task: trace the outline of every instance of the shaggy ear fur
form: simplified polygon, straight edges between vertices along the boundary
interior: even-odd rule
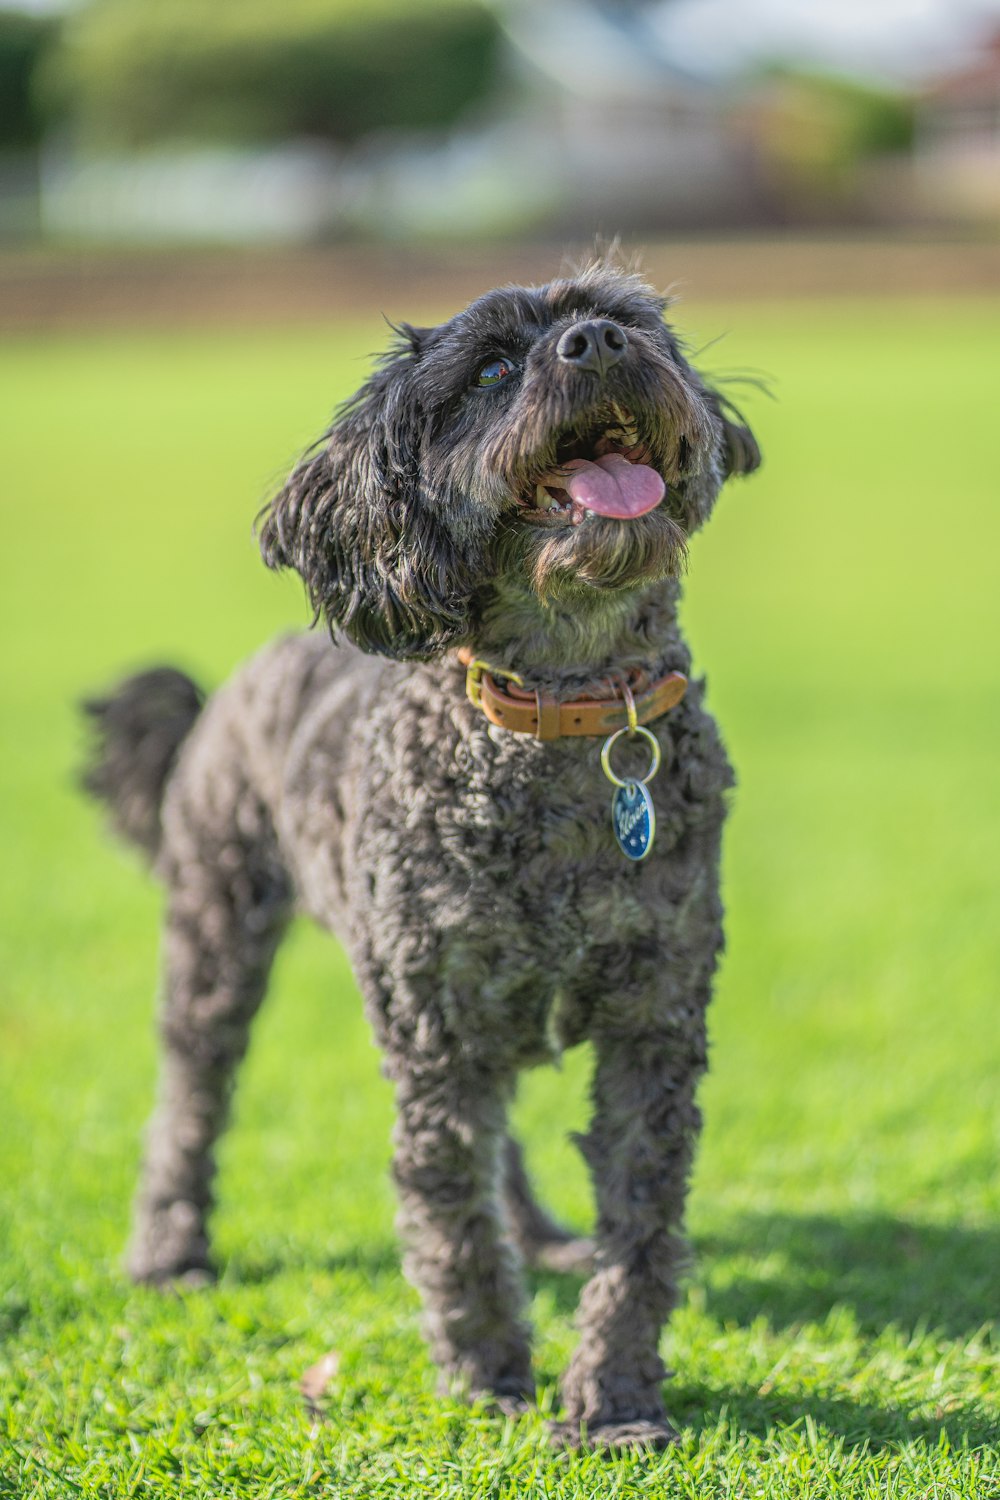
[[[681,507],[681,518],[687,532],[693,532],[705,524],[715,504],[722,484],[733,475],[752,473],[761,463],[761,455],[755,438],[739,412],[726,397],[698,379],[698,386],[703,400],[710,412],[716,429],[714,446],[708,461],[698,472],[683,480],[675,492]]]
[[[406,328],[404,351],[389,360],[344,408],[332,428],[304,458],[260,518],[259,537],[263,560],[274,569],[293,567],[303,579],[316,613],[325,618],[332,632],[340,630],[365,651],[397,658],[422,659],[436,655],[467,632],[472,586],[467,564],[457,554],[439,504],[421,490],[420,453],[426,419],[410,383],[419,347],[420,331]]]
[[[715,389],[706,388],[706,397],[722,428],[722,465],[724,478],[751,473],[759,467],[762,459],[759,447],[754,436],[739,411],[730,400]]]

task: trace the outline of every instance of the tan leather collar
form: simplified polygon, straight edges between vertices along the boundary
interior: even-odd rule
[[[628,698],[634,703],[635,723],[644,725],[658,718],[684,698],[688,678],[675,670],[652,682],[639,668],[594,684],[592,695],[561,702],[552,695],[526,688],[518,674],[494,667],[475,657],[471,648],[462,648],[455,654],[466,669],[466,691],[470,701],[495,725],[548,742],[564,736],[605,736],[629,725]]]

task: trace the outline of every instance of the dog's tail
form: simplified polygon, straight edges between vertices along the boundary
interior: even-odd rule
[[[195,722],[205,698],[192,679],[174,668],[159,667],[131,676],[107,696],[88,699],[81,705],[93,728],[90,752],[80,778],[83,788],[107,807],[114,830],[155,858],[161,839],[160,813],[165,785],[182,743]]]

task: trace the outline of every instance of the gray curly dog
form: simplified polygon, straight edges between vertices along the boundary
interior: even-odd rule
[[[137,1279],[156,1282],[207,1275],[215,1144],[226,1122],[233,1084],[282,934],[296,909],[337,933],[347,947],[398,1103],[394,1163],[407,1272],[423,1298],[429,1342],[445,1383],[515,1411],[533,1392],[520,1260],[588,1268],[579,1308],[580,1341],[561,1385],[566,1418],[552,1429],[561,1442],[661,1446],[675,1437],[664,1415],[659,1335],[677,1297],[685,1190],[700,1118],[694,1092],[706,1062],[705,1014],[721,938],[719,843],[732,774],[698,682],[678,701],[691,662],[676,616],[687,536],[706,520],[723,480],[759,464],[757,445],[736,411],[698,376],[663,317],[666,303],[637,276],[601,260],[570,279],[492,291],[438,328],[400,327],[395,344],[260,517],[260,544],[269,567],[296,569],[331,632],[295,635],[268,646],[204,704],[193,682],[167,667],[141,674],[88,706],[95,737],[86,786],[108,804],[116,829],[146,850],[167,892],[161,1081],[138,1202],[129,1268]],[[519,1071],[587,1038],[595,1051],[592,1124],[578,1143],[592,1172],[598,1210],[594,1241],[573,1240],[536,1204],[505,1120]],[[619,793],[602,774],[601,745],[621,728],[608,759]],[[663,757],[659,778],[645,791],[655,735]]]

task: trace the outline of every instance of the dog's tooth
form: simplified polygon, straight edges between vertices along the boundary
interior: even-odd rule
[[[542,485],[536,485],[535,497],[536,509],[548,509],[552,508],[555,502]]]

